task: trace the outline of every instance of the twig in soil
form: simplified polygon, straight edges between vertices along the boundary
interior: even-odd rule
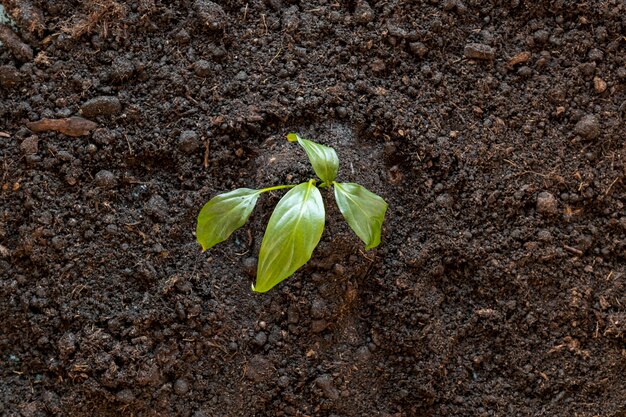
[[[562,247],[566,250],[579,256],[582,256],[583,254],[584,253],[580,250],[576,248],[566,245],[565,245]]]
[[[70,136],[75,137],[88,135],[90,131],[96,128],[97,124],[89,120],[79,117],[68,117],[70,118],[56,119],[49,119],[45,118],[34,122],[30,122],[26,124],[27,128],[36,133],[51,131],[55,131]]]
[[[281,47],[273,58],[268,62],[268,66],[270,66],[276,58],[278,58],[282,51],[282,47]]]
[[[614,184],[620,180],[621,179],[620,177],[616,177],[614,181],[612,182],[604,193],[605,196],[608,196],[609,193]]]

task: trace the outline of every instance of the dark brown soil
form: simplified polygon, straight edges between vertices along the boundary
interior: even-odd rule
[[[10,44],[0,48],[0,416],[585,416],[626,417],[626,3],[622,0],[591,1],[367,0],[177,0],[93,1],[1,0],[16,18],[19,32],[3,29]],[[390,203],[381,247],[367,253],[343,221],[331,198],[327,198],[327,229],[310,263],[266,295],[250,291],[251,275],[265,225],[282,192],[263,196],[249,223],[230,239],[204,254],[194,239],[195,218],[202,205],[215,194],[237,188],[303,182],[313,175],[303,152],[284,138],[291,131],[336,148],[341,159],[340,179],[359,182]],[[82,116],[98,124],[73,138],[54,131],[34,133],[25,126],[31,122]]]

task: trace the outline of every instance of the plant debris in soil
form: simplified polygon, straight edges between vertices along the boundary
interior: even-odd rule
[[[626,415],[626,20],[626,4],[621,0],[484,2],[476,0],[239,1],[179,0],[89,1],[1,0],[17,25],[0,27],[0,312],[0,415],[13,416],[440,416],[563,415],[618,417]],[[286,142],[285,133],[294,131],[337,149],[342,164],[340,181],[358,182],[390,203],[380,247],[366,252],[326,195],[327,227],[310,263],[266,295],[250,292],[264,227],[282,191],[261,198],[248,224],[220,247],[203,255],[193,233],[197,212],[211,196],[234,188],[307,181],[314,173]]]

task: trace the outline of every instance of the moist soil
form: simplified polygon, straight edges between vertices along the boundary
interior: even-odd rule
[[[592,1],[365,0],[165,1],[2,0],[17,26],[3,28],[0,52],[0,243],[0,415],[7,416],[626,416],[626,4],[620,0]],[[226,241],[203,254],[194,237],[196,215],[204,203],[221,191],[305,182],[314,175],[302,150],[284,138],[289,131],[336,148],[341,161],[339,180],[360,183],[389,202],[381,246],[368,252],[344,222],[330,194],[325,193],[327,226],[309,264],[267,294],[250,291],[264,227],[283,190],[263,195],[249,222]],[[79,125],[49,130],[31,122],[69,118]]]

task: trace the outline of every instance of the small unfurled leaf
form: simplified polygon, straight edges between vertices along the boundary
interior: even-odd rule
[[[290,276],[309,260],[322,235],[325,219],[325,212],[321,195],[315,184],[314,179],[308,182],[300,184],[286,193],[277,205],[271,217],[260,248],[259,260],[256,283],[252,290],[258,292],[266,292],[283,280]]]
[[[333,148],[319,144],[309,140],[301,138],[296,133],[291,133],[286,136],[290,142],[297,142],[304,148],[317,176],[326,184],[331,184],[334,180],[338,172],[339,162],[338,156]]]
[[[197,240],[202,246],[204,251],[219,243],[225,240],[236,230],[245,224],[255,206],[258,198],[261,192],[257,190],[245,188],[240,188],[227,193],[218,195],[205,204],[198,215],[196,231],[196,236]]]
[[[382,198],[358,184],[352,183],[341,183],[333,182],[335,198],[338,206],[349,226],[366,245],[366,249],[370,249],[379,245],[381,236],[381,230],[385,215],[388,205]]]

